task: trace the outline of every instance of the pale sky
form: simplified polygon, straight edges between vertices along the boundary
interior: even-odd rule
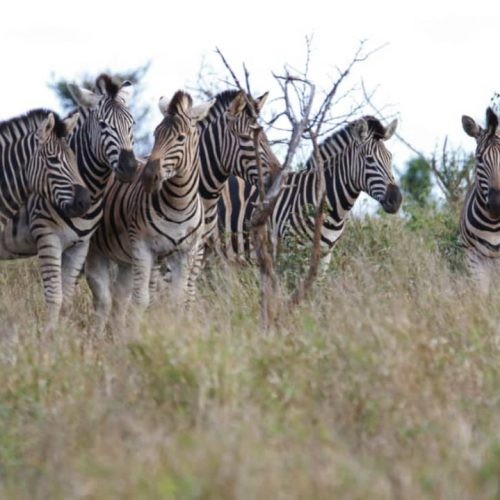
[[[328,1],[309,0],[305,2],[258,0],[243,2],[219,0],[167,2],[144,0],[137,2],[88,1],[84,2],[46,0],[10,2],[0,18],[0,34],[3,75],[0,96],[0,119],[6,119],[36,107],[47,107],[59,111],[57,101],[47,86],[52,74],[70,79],[84,73],[97,74],[103,70],[122,71],[142,65],[149,60],[152,64],[145,82],[147,96],[155,106],[154,123],[161,119],[155,105],[160,95],[169,95],[195,81],[203,57],[224,76],[224,69],[214,51],[217,45],[237,69],[244,60],[251,73],[255,93],[270,91],[270,97],[277,97],[277,88],[270,72],[281,71],[285,63],[301,68],[304,58],[306,36],[313,34],[312,77],[321,83],[336,75],[335,67],[344,65],[352,56],[361,39],[367,39],[367,47],[386,46],[359,66],[350,81],[353,86],[363,79],[369,88],[377,88],[375,103],[400,118],[399,132],[424,153],[431,153],[447,134],[453,144],[472,151],[474,142],[462,131],[460,116],[467,113],[482,123],[486,108],[494,92],[500,92],[500,2],[480,0],[474,2],[426,0],[410,2],[388,0]],[[389,144],[394,153],[394,163],[400,167],[412,154],[393,138]]]

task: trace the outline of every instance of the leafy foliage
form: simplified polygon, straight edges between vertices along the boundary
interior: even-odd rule
[[[416,157],[408,162],[406,170],[400,178],[400,185],[405,196],[405,200],[410,200],[416,202],[418,205],[423,206],[427,205],[430,201],[432,186],[432,177],[431,168],[428,162],[424,158]]]

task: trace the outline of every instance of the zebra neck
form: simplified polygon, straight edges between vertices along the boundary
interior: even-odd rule
[[[156,212],[161,216],[168,218],[174,211],[180,214],[184,214],[193,211],[193,206],[198,203],[199,180],[200,176],[199,174],[200,166],[197,154],[195,159],[189,168],[186,168],[184,173],[173,177],[163,182],[161,189],[157,192],[152,194],[152,204]]]
[[[486,206],[486,201],[480,194],[478,190],[477,186],[474,186],[471,193],[470,199],[465,201],[466,208],[470,215],[471,219],[475,219],[477,224],[481,223],[482,225],[487,224],[490,230],[494,229],[496,232],[500,227],[500,221],[497,219],[492,219]]]
[[[199,126],[200,128],[200,140],[199,147],[200,183],[199,188],[200,194],[204,200],[218,199],[225,183],[229,177],[230,171],[225,166],[224,156],[221,143],[221,137],[224,133],[223,126],[218,120],[214,121],[213,120],[207,123],[201,122]]]
[[[354,205],[360,194],[361,190],[357,188],[347,172],[340,168],[336,169],[327,169],[325,171],[326,203],[327,205],[327,216],[337,222],[344,220]]]

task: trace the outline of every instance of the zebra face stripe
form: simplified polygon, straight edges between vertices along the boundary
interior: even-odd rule
[[[396,213],[402,203],[402,197],[399,188],[396,184],[392,169],[392,155],[381,139],[371,136],[362,147],[362,155],[364,158],[364,173],[362,181],[362,189],[381,204],[385,211],[389,213]]]
[[[78,217],[84,215],[90,206],[90,194],[79,173],[75,156],[67,144],[64,138],[59,138],[52,134],[43,144],[39,144],[38,154],[33,156],[29,169],[33,171],[43,171],[47,174],[38,176],[37,185],[34,190],[48,199],[65,215],[69,217]]]
[[[134,143],[133,130],[134,121],[131,114],[124,104],[108,97],[104,96],[101,100],[100,104],[95,116],[98,126],[96,129],[97,145],[102,155],[110,166],[112,170],[116,172],[120,180],[127,182],[132,181],[138,166],[138,164],[133,153],[133,141]]]
[[[198,168],[194,161],[197,152],[199,137],[197,126],[197,121],[189,116],[192,107],[190,97],[183,93],[177,93],[174,97],[171,104],[162,121],[156,128],[154,134],[155,139],[153,149],[147,163],[144,168],[141,178],[145,191],[150,192],[158,191],[166,180],[179,175],[183,175],[191,168]]]
[[[257,139],[259,155],[264,181],[266,188],[281,169],[280,163],[272,151],[266,134],[260,127],[255,118],[246,109],[245,100],[236,112],[234,110],[235,104],[227,114],[226,125],[226,132],[222,138],[224,142],[222,146],[223,151],[225,172],[227,177],[231,174],[236,175],[255,185],[259,184],[259,176],[257,152],[254,141],[254,136],[257,130],[258,135]],[[261,109],[260,98],[254,101],[257,110]],[[241,94],[236,94],[235,101],[242,99]]]
[[[497,130],[499,121],[495,112],[489,107],[486,112],[486,128],[484,129],[478,125],[473,119],[467,116],[462,116],[462,124],[465,132],[470,136],[475,138],[477,142],[475,155],[476,159],[475,169],[476,175],[476,189],[478,197],[482,205],[486,207],[491,216],[495,219],[500,219],[500,136]]]

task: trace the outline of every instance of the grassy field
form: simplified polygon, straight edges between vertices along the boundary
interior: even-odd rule
[[[417,217],[409,222],[397,217],[352,222],[336,252],[331,272],[296,312],[283,318],[277,330],[264,334],[258,330],[258,288],[254,272],[217,269],[200,286],[200,300],[189,319],[168,309],[168,304],[155,306],[142,326],[140,340],[128,344],[124,339],[90,345],[84,341],[91,310],[88,292],[81,282],[77,313],[72,322],[47,339],[38,330],[43,317],[43,301],[34,262],[0,263],[0,498],[85,498],[334,499],[498,498],[500,494],[500,303],[495,292],[485,301],[472,292],[461,265],[461,254],[456,244],[456,223],[438,214],[430,225]]]

